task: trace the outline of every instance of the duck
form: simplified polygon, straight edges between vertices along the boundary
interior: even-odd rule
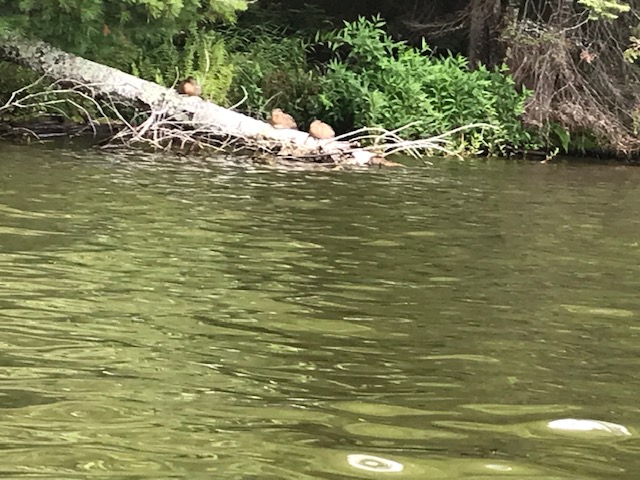
[[[200,96],[202,91],[201,87],[193,77],[190,76],[178,83],[176,87],[177,93],[184,94],[190,96]]]
[[[314,120],[310,125],[309,130],[309,134],[312,138],[321,139],[329,139],[335,137],[335,132],[331,126],[319,120]]]
[[[281,108],[277,108],[272,110],[271,115],[269,122],[274,128],[281,129],[297,129],[297,124],[291,115],[284,112]]]

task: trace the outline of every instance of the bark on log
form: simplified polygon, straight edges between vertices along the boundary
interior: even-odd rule
[[[41,41],[28,39],[13,34],[0,39],[0,59],[26,67],[55,80],[90,85],[94,95],[109,97],[113,100],[145,105],[153,111],[165,111],[167,115],[191,123],[197,129],[205,129],[222,136],[245,139],[256,146],[262,143],[281,148],[298,156],[302,159],[322,156],[331,158],[339,163],[362,165],[380,162],[374,153],[361,149],[355,150],[346,142],[311,139],[307,133],[295,130],[276,129],[267,123],[227,109],[197,97],[179,95],[175,90],[147,81],[113,68],[70,54]]]

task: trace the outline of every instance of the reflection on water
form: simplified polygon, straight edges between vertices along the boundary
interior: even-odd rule
[[[49,478],[94,477],[267,479],[458,478],[635,479],[640,468],[637,395],[640,390],[639,259],[640,170],[623,167],[436,160],[432,166],[389,172],[287,172],[213,159],[207,161],[0,145],[0,422],[1,476]],[[549,422],[561,419],[593,419],[621,424],[632,435],[595,435],[550,429]]]

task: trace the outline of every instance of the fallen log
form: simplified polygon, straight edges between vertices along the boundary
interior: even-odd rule
[[[386,155],[402,151],[413,155],[426,150],[446,152],[447,134],[425,140],[406,142],[399,135],[400,129],[393,131],[381,129],[361,129],[336,138],[316,138],[305,132],[287,128],[276,128],[268,123],[222,107],[196,96],[181,95],[176,91],[118,70],[63,51],[44,42],[11,35],[0,39],[0,59],[26,67],[50,79],[66,92],[75,92],[95,102],[96,106],[105,105],[119,117],[126,127],[114,136],[114,141],[127,144],[146,142],[155,147],[170,148],[177,144],[224,149],[232,146],[237,149],[249,150],[276,155],[284,159],[305,162],[321,162],[350,165],[399,165],[384,159]],[[141,125],[134,125],[120,114],[116,105],[124,103],[146,113],[148,118]],[[371,146],[359,147],[361,140],[371,142]],[[463,128],[478,127],[474,125]]]

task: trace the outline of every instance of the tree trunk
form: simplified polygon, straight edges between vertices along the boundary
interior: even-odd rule
[[[468,57],[471,68],[476,68],[481,64],[491,67],[499,63],[503,57],[498,40],[499,34],[499,23],[502,17],[504,8],[502,0],[472,0],[469,30],[469,34]]]

